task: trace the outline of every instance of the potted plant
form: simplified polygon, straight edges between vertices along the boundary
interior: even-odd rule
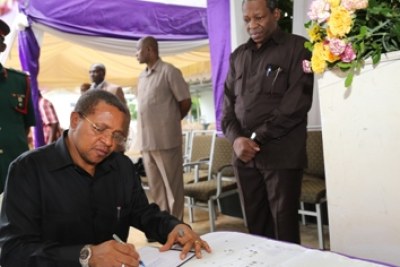
[[[310,20],[305,24],[310,40],[305,45],[312,53],[312,58],[310,63],[305,65],[306,69],[318,74],[323,73],[326,69],[338,68],[346,73],[345,86],[348,87],[352,84],[354,74],[362,68],[365,60],[371,59],[374,66],[380,62],[382,53],[400,50],[400,0],[313,0],[308,13]]]

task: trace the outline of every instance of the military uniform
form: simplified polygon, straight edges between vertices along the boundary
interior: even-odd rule
[[[29,76],[25,73],[10,69],[3,68],[0,63],[0,176],[0,193],[3,192],[4,185],[7,174],[9,164],[18,156],[29,149],[27,137],[27,129],[35,124],[35,119],[29,83]]]

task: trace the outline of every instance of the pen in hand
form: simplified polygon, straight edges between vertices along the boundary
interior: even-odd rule
[[[113,239],[119,243],[124,244],[125,244],[125,242],[121,240],[119,236],[115,234],[113,234]],[[139,266],[145,267],[145,265],[143,261],[139,260]]]
[[[125,242],[120,239],[118,235],[114,234],[113,235],[114,240],[118,242],[119,243],[124,244]]]

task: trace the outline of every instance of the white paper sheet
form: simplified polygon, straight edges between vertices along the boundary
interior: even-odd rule
[[[194,256],[194,252],[189,252],[184,260],[181,260],[179,256],[180,256],[181,251],[175,250],[169,250],[164,252],[160,252],[159,249],[160,248],[148,246],[147,247],[143,247],[138,250],[140,258],[146,267],[176,267],[180,266],[185,262],[190,259]]]

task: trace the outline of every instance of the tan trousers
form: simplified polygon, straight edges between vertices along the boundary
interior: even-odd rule
[[[159,205],[160,209],[168,212],[181,220],[183,219],[184,200],[183,181],[183,168],[182,147],[178,147],[166,150],[148,151],[142,151],[143,161],[146,173],[149,183],[149,189],[150,195],[155,203]]]

